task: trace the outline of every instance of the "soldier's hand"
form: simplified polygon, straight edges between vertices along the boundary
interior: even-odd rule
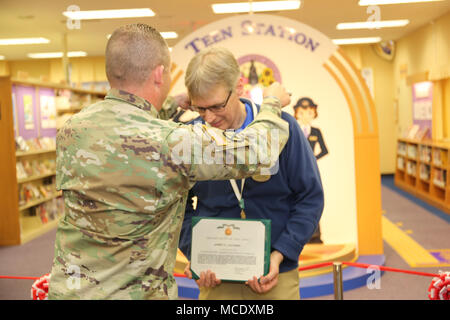
[[[176,101],[179,107],[185,110],[190,110],[190,100],[187,93],[182,93],[173,97]]]
[[[281,108],[282,107],[289,105],[291,101],[291,96],[281,84],[277,82],[273,82],[269,87],[264,88],[263,97],[267,97],[272,96],[276,97],[280,100],[281,104]]]

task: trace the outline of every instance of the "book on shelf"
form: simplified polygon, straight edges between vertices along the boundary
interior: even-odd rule
[[[447,176],[447,171],[443,169],[436,169],[435,172],[433,182],[436,186],[438,186],[442,188],[445,188]]]
[[[404,170],[404,158],[400,157],[398,157],[397,160],[397,167],[402,170]]]
[[[440,166],[444,166],[446,164],[447,160],[447,156],[446,151],[438,148],[435,148],[433,152],[433,164]]]
[[[420,127],[417,131],[414,138],[417,140],[421,141],[425,139],[427,136],[429,129],[425,127]]]
[[[420,146],[420,160],[426,162],[430,162],[431,160],[431,147],[427,146]]]
[[[407,146],[405,142],[399,142],[398,145],[398,151],[397,151],[399,155],[406,156],[407,152]]]
[[[421,164],[420,169],[420,178],[423,180],[428,181],[430,178],[430,166],[425,164]]]
[[[417,146],[415,145],[408,145],[407,150],[408,157],[416,159],[417,157]]]
[[[415,175],[416,173],[416,163],[411,161],[408,161],[407,164],[407,173],[411,175]]]

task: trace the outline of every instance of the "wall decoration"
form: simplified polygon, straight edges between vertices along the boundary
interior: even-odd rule
[[[24,117],[25,129],[28,130],[33,130],[34,128],[34,115],[33,100],[33,96],[29,94],[25,94],[24,96],[23,94],[23,109]]]

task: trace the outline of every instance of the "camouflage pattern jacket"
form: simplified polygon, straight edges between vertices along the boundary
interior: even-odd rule
[[[249,161],[251,153],[260,151],[257,143],[241,133],[233,135],[217,129],[201,126],[188,126],[161,119],[161,115],[169,116],[171,108],[163,108],[160,113],[147,101],[135,95],[111,88],[104,100],[89,106],[70,118],[59,131],[57,137],[57,189],[62,190],[65,203],[65,213],[58,225],[48,299],[176,299],[178,295],[176,283],[173,276],[179,238],[188,192],[197,180],[225,179],[246,177],[260,173],[264,166],[255,164]],[[276,140],[269,134],[262,152],[277,158],[289,138],[288,124],[280,118],[279,100],[270,97],[265,99],[258,116],[249,127],[278,133]],[[199,159],[199,155],[203,155],[210,153],[209,159]]]

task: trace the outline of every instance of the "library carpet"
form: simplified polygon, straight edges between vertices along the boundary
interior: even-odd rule
[[[432,273],[439,273],[439,271],[450,271],[449,261],[450,243],[450,228],[448,215],[407,194],[394,186],[392,176],[382,176],[382,203],[384,212],[383,219],[386,219],[395,227],[393,233],[396,234],[400,231],[424,250],[430,253],[439,262],[428,265],[417,264],[412,266],[408,258],[408,248],[392,244],[392,236],[383,234],[384,240],[384,255],[385,265],[394,268]],[[55,229],[23,245],[7,247],[0,247],[0,274],[14,276],[34,276],[39,277],[49,272],[52,264],[54,249],[54,242],[56,230]],[[344,286],[344,299],[355,300],[427,300],[427,290],[432,278],[391,272],[383,272],[379,286],[369,288],[366,284],[350,290]],[[0,279],[0,299],[7,300],[30,299],[30,288],[33,280],[16,280]],[[303,299],[320,300],[331,300],[335,297],[328,292],[312,297],[300,292]],[[307,284],[305,279],[300,279],[304,286]]]

